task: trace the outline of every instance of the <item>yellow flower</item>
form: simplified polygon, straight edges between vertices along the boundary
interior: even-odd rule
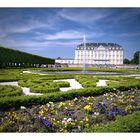
[[[93,110],[92,109],[90,105],[86,105],[84,108],[84,110],[89,111]]]
[[[73,104],[71,103],[68,104],[69,106],[73,106]]]
[[[80,127],[82,126],[78,125],[78,129],[82,128]]]
[[[89,100],[90,100],[91,97],[90,96],[86,99]]]
[[[117,106],[117,104],[116,103],[112,103],[112,106]]]
[[[41,117],[44,113],[44,111],[42,109],[39,113],[40,116],[41,114]]]
[[[65,120],[64,125],[67,126],[68,122],[66,121]]]
[[[86,115],[85,121],[88,122],[89,120],[87,116]]]
[[[55,121],[57,119],[54,118],[51,120]]]
[[[105,99],[110,100],[108,97]]]
[[[125,112],[131,113],[132,111],[131,110],[131,106],[128,106],[125,108]]]
[[[62,102],[60,102],[59,107],[60,108],[64,106],[66,104]]]

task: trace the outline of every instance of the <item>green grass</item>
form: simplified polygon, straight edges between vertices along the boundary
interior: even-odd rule
[[[140,111],[136,111],[138,112],[134,112],[133,114],[128,115],[124,117],[120,116],[117,116],[116,120],[114,121],[112,121],[106,124],[100,124],[102,125],[96,126],[93,130],[92,128],[88,128],[87,132],[94,132],[92,131],[97,132],[140,132]]]

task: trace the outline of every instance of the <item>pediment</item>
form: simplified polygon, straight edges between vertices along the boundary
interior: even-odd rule
[[[105,50],[105,47],[101,45],[96,49],[99,50]]]

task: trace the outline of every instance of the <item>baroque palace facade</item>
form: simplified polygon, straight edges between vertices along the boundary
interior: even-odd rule
[[[84,64],[89,65],[122,65],[123,63],[123,50],[122,46],[119,45],[114,43],[86,43],[85,46],[83,42],[82,44],[78,45],[75,50],[75,59],[56,59],[55,61],[56,63],[65,64],[73,64],[80,65]]]

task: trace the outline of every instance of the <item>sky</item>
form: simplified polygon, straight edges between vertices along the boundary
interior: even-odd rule
[[[140,8],[0,8],[0,45],[8,48],[17,49],[26,52],[46,57],[55,58],[59,57],[66,58],[74,58],[74,51],[77,45],[83,42],[83,35],[86,34],[86,42],[97,43],[116,43],[122,46],[124,50],[124,57],[130,59],[133,57],[134,52],[140,50]]]

